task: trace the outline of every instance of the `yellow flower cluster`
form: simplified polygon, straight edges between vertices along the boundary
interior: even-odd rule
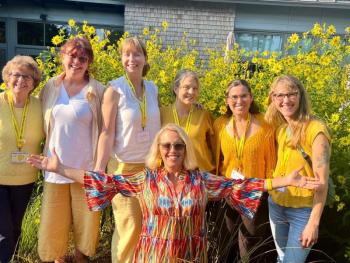
[[[199,101],[216,116],[225,113],[226,109],[224,98],[224,92],[229,82],[234,79],[243,78],[249,82],[253,89],[254,99],[263,111],[267,105],[267,97],[269,87],[275,77],[282,74],[292,74],[299,78],[306,88],[310,96],[315,114],[323,119],[331,129],[333,134],[333,157],[341,156],[350,162],[350,111],[349,106],[350,90],[349,84],[350,72],[350,67],[344,67],[344,62],[349,61],[350,53],[349,41],[350,27],[346,28],[344,37],[337,35],[337,29],[332,25],[327,26],[317,23],[308,31],[301,34],[294,33],[289,37],[285,52],[281,53],[266,51],[249,53],[235,44],[232,50],[228,51],[225,57],[224,42],[222,49],[207,49],[204,53],[200,54],[196,47],[196,41],[188,38],[185,32],[180,42],[173,46],[164,45],[162,37],[167,32],[169,25],[167,21],[163,21],[159,28],[144,27],[141,38],[145,41],[148,54],[148,61],[151,69],[146,78],[153,80],[159,88],[160,99],[162,104],[167,105],[174,100],[171,89],[175,75],[180,69],[187,68],[192,69],[199,73],[201,90]],[[123,74],[123,68],[120,62],[119,48],[121,41],[114,43],[110,42],[111,33],[106,30],[104,38],[97,37],[95,28],[85,21],[79,27],[74,19],[70,19],[67,24],[75,30],[63,32],[52,38],[53,45],[58,46],[67,39],[76,35],[85,35],[89,38],[96,58],[88,70],[95,78],[104,83]],[[44,81],[61,71],[59,55],[55,48],[50,48],[37,59],[45,77]],[[342,178],[350,178],[349,169],[338,162],[335,176],[342,174],[336,181],[339,189],[346,188],[350,181]],[[342,209],[348,205],[342,201],[345,197],[340,195],[337,208]],[[122,38],[128,37],[129,33],[125,32]]]

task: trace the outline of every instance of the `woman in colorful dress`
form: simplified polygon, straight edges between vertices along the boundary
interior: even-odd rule
[[[31,196],[38,173],[37,169],[29,166],[25,161],[30,152],[41,153],[40,143],[44,136],[40,101],[31,94],[40,82],[41,76],[40,70],[36,62],[30,56],[16,56],[6,63],[2,71],[2,77],[6,86],[6,91],[0,94],[0,184],[0,262],[5,263],[10,262],[12,257],[15,253],[21,233],[22,220]]]
[[[197,169],[196,157],[187,134],[179,126],[172,124],[168,124],[157,133],[146,160],[147,168],[137,174],[125,176],[121,175],[110,176],[100,172],[85,172],[81,170],[72,169],[60,164],[56,156],[50,158],[37,155],[31,156],[28,161],[37,168],[57,171],[84,185],[89,207],[93,210],[100,210],[107,206],[111,201],[115,194],[120,193],[127,197],[138,197],[142,208],[142,230],[134,254],[134,262],[152,263],[179,262],[207,262],[206,249],[207,244],[206,235],[205,207],[208,200],[227,198],[231,205],[243,214],[251,218],[258,207],[262,191],[288,185],[310,188],[318,187],[319,183],[316,179],[301,177],[296,170],[286,177],[265,180],[252,178],[241,180],[229,179],[221,176],[219,177],[206,172],[202,172]]]
[[[145,158],[150,148],[152,142],[156,134],[160,128],[160,116],[158,102],[158,89],[152,81],[143,80],[150,68],[147,61],[147,53],[144,44],[138,39],[134,37],[130,37],[123,40],[121,47],[121,60],[125,71],[125,75],[110,82],[103,97],[102,110],[103,125],[101,135],[99,139],[97,159],[95,170],[105,170],[108,161],[108,172],[122,174],[135,173],[143,170],[145,166]],[[128,263],[132,262],[133,256],[138,239],[141,232],[141,222],[142,218],[141,209],[137,198],[126,198],[121,194],[117,194],[113,200],[112,204],[115,223],[115,227],[112,239],[112,263]]]
[[[217,174],[221,175],[227,178],[238,179],[250,178],[254,177],[262,179],[271,178],[276,159],[273,128],[265,122],[263,114],[260,113],[258,108],[254,101],[251,89],[248,83],[244,80],[235,80],[228,84],[225,94],[226,98],[227,110],[226,114],[216,119],[214,125],[216,150],[215,150]],[[270,234],[268,222],[267,193],[262,197],[262,202],[257,213],[253,219],[249,219],[245,217],[241,216],[241,220],[236,221],[238,215],[229,207],[226,215],[227,229],[232,231],[233,224],[240,224],[238,231],[238,242],[241,260],[248,260],[250,257],[250,262],[261,260],[258,256],[261,253],[271,249],[271,245],[265,243]]]
[[[268,122],[277,127],[276,136],[278,144],[278,155],[277,164],[272,178],[281,178],[297,167],[304,166],[300,174],[310,178],[319,177],[320,181],[325,187],[317,191],[313,191],[297,188],[291,186],[279,188],[269,192],[269,206],[270,222],[273,235],[278,254],[278,262],[305,262],[311,247],[317,242],[319,225],[327,196],[327,184],[329,173],[330,145],[330,136],[326,124],[311,115],[310,103],[305,89],[298,79],[290,75],[285,75],[275,79],[271,86],[269,97],[269,106],[265,117]]]
[[[67,41],[61,48],[61,54],[63,73],[49,80],[40,94],[42,102],[46,140],[44,152],[50,155],[54,148],[60,160],[63,164],[80,169],[93,169],[95,164],[97,143],[101,127],[101,103],[104,86],[89,75],[88,69],[93,60],[93,51],[89,40],[85,37],[76,37]],[[44,189],[39,231],[38,250],[41,261],[65,262],[64,257],[67,251],[70,230],[73,225],[76,262],[87,262],[89,256],[94,256],[97,245],[99,234],[100,213],[89,211],[85,201],[84,192],[79,184],[55,172],[45,172]]]
[[[206,110],[194,105],[197,101],[200,92],[199,77],[194,71],[186,69],[178,72],[176,76],[173,91],[176,97],[176,99],[174,103],[166,107],[162,107],[160,111],[161,113],[161,119],[162,127],[169,123],[174,123],[183,128],[191,140],[197,159],[198,166],[201,171],[214,171],[215,167],[211,147],[211,138],[213,135],[213,127],[212,129],[213,122],[211,114]]]

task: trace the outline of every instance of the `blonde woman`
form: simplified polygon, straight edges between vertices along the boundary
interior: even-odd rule
[[[36,155],[29,158],[30,163],[41,169],[59,171],[74,180],[83,184],[87,195],[87,201],[91,209],[96,210],[104,209],[118,192],[127,198],[138,197],[142,208],[142,231],[138,238],[138,242],[134,252],[133,262],[137,263],[196,262],[207,262],[207,235],[205,217],[205,207],[208,199],[220,199],[227,198],[234,208],[249,217],[252,217],[257,208],[262,192],[268,189],[290,185],[314,188],[318,186],[317,180],[307,179],[298,175],[298,170],[283,178],[265,180],[252,178],[243,180],[235,180],[216,176],[206,172],[200,172],[197,168],[196,157],[187,134],[179,127],[173,124],[167,124],[156,134],[146,161],[147,168],[137,174],[125,176],[119,175],[109,176],[101,172],[86,172],[69,168],[61,165],[56,157],[49,158]]]
[[[21,233],[21,223],[37,178],[38,170],[27,165],[25,160],[30,152],[37,153],[41,152],[40,143],[44,136],[40,101],[31,94],[40,82],[41,76],[40,70],[36,62],[30,56],[16,56],[6,63],[2,71],[2,76],[6,86],[6,91],[0,94],[0,198],[0,262],[5,263],[9,262],[15,252]]]
[[[103,126],[102,132],[99,139],[96,170],[105,170],[108,161],[109,161],[108,168],[109,173],[118,173],[125,174],[138,172],[143,170],[145,166],[145,159],[154,138],[160,127],[160,116],[158,102],[158,89],[154,83],[143,78],[147,74],[149,67],[147,60],[147,52],[144,44],[138,39],[134,37],[130,37],[123,40],[121,47],[121,61],[125,71],[125,75],[110,82],[103,98],[102,108]],[[131,262],[141,230],[141,209],[137,198],[126,198],[121,194],[117,194],[112,203],[115,222],[115,228],[112,240],[112,263],[126,263]]]
[[[214,124],[216,152],[215,153],[217,166],[216,167],[217,173],[227,178],[239,179],[256,177],[262,179],[271,178],[272,173],[275,165],[276,159],[274,137],[274,130],[264,119],[264,115],[260,113],[258,108],[254,101],[252,91],[246,80],[235,80],[228,84],[225,94],[226,98],[227,110],[226,114],[215,120]],[[242,217],[237,221],[242,222],[238,229],[238,241],[241,260],[248,260],[250,257],[250,262],[255,262],[260,260],[258,255],[272,248],[269,244],[265,244],[266,240],[271,234],[269,230],[268,222],[267,195],[264,195],[258,211],[253,220]],[[231,228],[237,219],[237,214],[229,208],[226,215],[227,228]],[[229,244],[223,244],[226,248]]]
[[[330,144],[330,136],[327,128],[324,123],[311,115],[310,110],[310,103],[305,89],[301,83],[295,76],[285,75],[276,78],[272,84],[269,95],[269,105],[266,115],[266,120],[277,127],[276,136],[278,144],[278,161],[272,178],[282,178],[296,167],[304,166],[300,174],[310,178],[318,177],[324,187],[317,191],[296,188],[291,186],[279,188],[269,192],[269,210],[271,227],[278,254],[278,262],[305,262],[311,248],[317,241],[320,221],[327,195],[327,182],[329,174]]]
[[[178,72],[175,78],[173,90],[172,90],[176,97],[176,99],[174,103],[166,107],[162,107],[160,111],[161,113],[161,122],[163,126],[169,123],[175,123],[184,129],[191,140],[197,158],[197,162],[200,170],[205,171],[214,171],[214,160],[211,148],[210,138],[214,135],[212,126],[213,122],[211,114],[206,110],[195,105],[197,101],[200,91],[199,77],[193,70],[185,69]]]
[[[46,136],[45,153],[51,155],[54,148],[62,163],[78,169],[93,169],[96,158],[97,141],[101,128],[101,102],[104,89],[103,85],[91,77],[88,72],[89,66],[93,61],[93,49],[87,37],[76,37],[67,41],[61,48],[61,57],[63,69],[63,73],[50,79],[42,90],[40,95],[42,103]],[[44,189],[38,238],[38,251],[41,261],[65,262],[65,255],[67,251],[70,231],[73,225],[76,262],[86,263],[89,257],[94,255],[98,243],[100,215],[98,212],[91,212],[87,207],[81,185],[54,172],[45,172]]]

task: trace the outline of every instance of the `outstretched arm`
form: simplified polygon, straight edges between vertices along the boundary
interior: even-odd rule
[[[115,194],[120,193],[126,196],[136,196],[141,192],[145,177],[145,173],[144,171],[125,177],[118,175],[109,176],[103,172],[85,171],[66,167],[60,163],[55,151],[53,151],[53,155],[49,158],[44,156],[36,155],[31,155],[27,161],[33,166],[39,169],[55,172],[83,184],[85,191],[88,205],[90,209],[95,211],[103,209],[110,203]]]
[[[318,177],[315,178],[302,176],[298,173],[304,168],[303,166],[295,170],[288,175],[284,177],[281,177],[272,179],[268,179],[264,180],[264,187],[265,191],[268,190],[268,180],[272,180],[272,189],[274,189],[287,186],[293,186],[308,189],[314,190],[315,189],[319,189],[322,185],[322,183]]]
[[[317,189],[320,185],[319,179],[301,176],[299,173],[303,166],[299,169],[295,170],[286,177],[262,180],[264,179],[251,178],[242,180],[229,179],[222,176],[218,176],[208,173],[202,173],[202,175],[208,195],[209,199],[218,199],[227,198],[228,201],[236,210],[250,218],[252,218],[259,204],[262,193],[270,188],[274,189],[286,186],[292,186],[310,189]],[[271,185],[269,185],[268,180],[271,180]]]
[[[57,173],[73,180],[79,183],[83,184],[84,182],[84,175],[85,171],[83,170],[70,168],[65,166],[59,162],[58,156],[56,154],[55,149],[53,149],[52,157],[48,157],[40,155],[30,155],[30,156],[27,160],[28,163],[37,168],[41,170],[44,170]]]

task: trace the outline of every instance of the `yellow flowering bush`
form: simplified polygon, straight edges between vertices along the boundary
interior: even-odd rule
[[[196,42],[188,38],[185,32],[181,41],[174,46],[165,45],[160,35],[164,35],[170,26],[167,21],[163,21],[159,28],[145,27],[140,38],[145,41],[148,53],[148,59],[151,69],[146,78],[152,79],[158,87],[161,103],[165,106],[174,100],[171,91],[175,75],[180,69],[187,68],[193,69],[200,75],[201,89],[199,101],[216,116],[225,113],[224,92],[229,82],[238,78],[246,79],[253,88],[254,98],[263,111],[266,107],[269,87],[275,77],[282,74],[292,74],[299,78],[306,88],[312,101],[313,113],[325,121],[331,130],[332,136],[332,147],[331,174],[336,184],[336,193],[334,208],[327,208],[323,220],[329,223],[326,230],[328,236],[337,241],[344,249],[337,252],[342,255],[335,255],[343,260],[345,254],[350,256],[350,242],[344,235],[350,226],[350,213],[349,209],[350,201],[350,106],[350,66],[348,65],[350,56],[350,27],[346,28],[345,33],[342,37],[336,34],[336,28],[332,25],[327,26],[316,23],[312,29],[302,34],[293,34],[289,37],[284,51],[279,53],[266,51],[262,52],[247,52],[236,43],[232,50],[226,52],[225,57],[224,42],[222,49],[208,49],[201,55],[195,47]],[[71,18],[68,22],[69,30],[59,32],[59,35],[53,37],[52,42],[56,47],[62,44],[65,40],[75,36],[85,35],[89,38],[94,51],[95,59],[89,70],[93,77],[105,84],[109,81],[124,74],[119,52],[120,40],[114,44],[109,41],[110,31],[104,31],[104,36],[100,38],[96,34],[96,29],[84,21],[81,27]],[[55,47],[50,47],[37,58],[40,67],[44,74],[44,79],[40,86],[42,87],[47,80],[61,71],[59,52]],[[122,38],[128,37],[129,33],[125,32]]]

